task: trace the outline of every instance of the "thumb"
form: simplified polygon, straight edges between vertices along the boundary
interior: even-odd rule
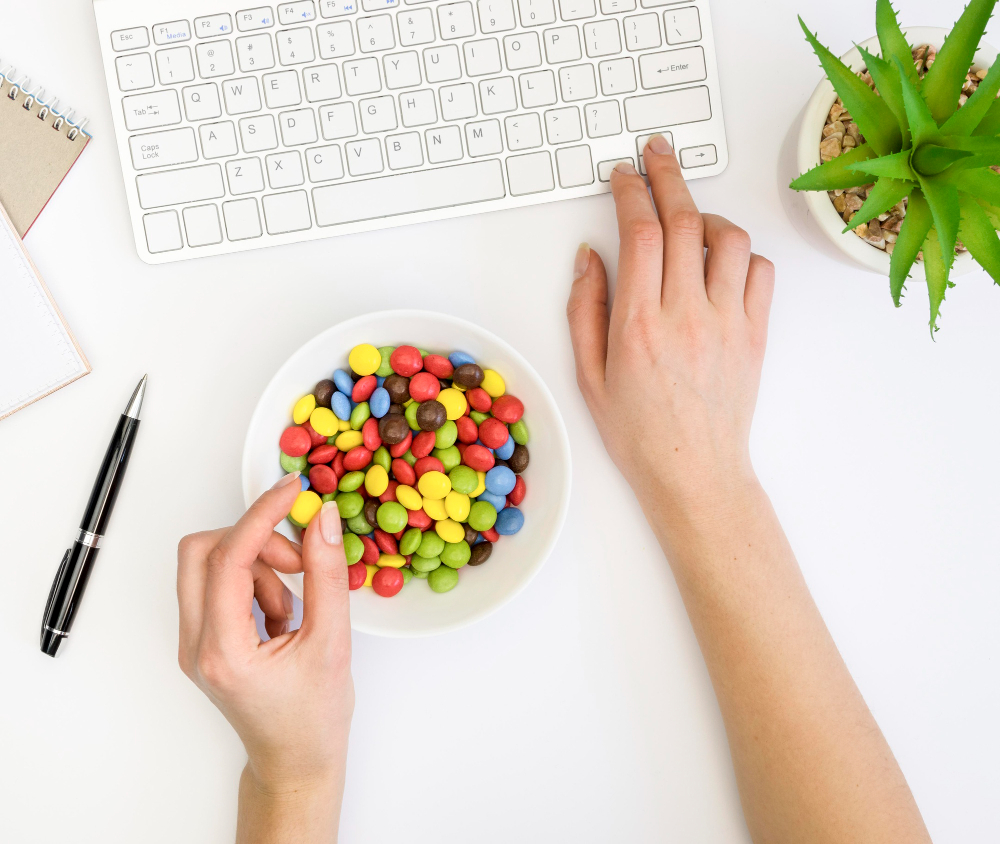
[[[333,643],[341,641],[341,637],[350,637],[349,579],[343,541],[340,513],[335,502],[325,503],[306,529],[302,544],[303,588],[303,618],[299,634],[322,642]]]
[[[574,270],[574,280],[567,306],[567,314],[576,363],[577,382],[589,405],[602,394],[605,380],[609,327],[607,276],[603,262],[599,255],[586,244],[581,244],[577,253]]]

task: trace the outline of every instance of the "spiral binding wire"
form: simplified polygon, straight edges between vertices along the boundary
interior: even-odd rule
[[[53,98],[50,102],[46,102],[44,89],[39,86],[30,87],[31,81],[26,74],[18,75],[17,69],[11,65],[0,63],[0,95],[16,103],[23,93],[22,107],[30,112],[38,105],[37,117],[43,121],[51,114],[55,115],[52,125],[53,130],[61,131],[67,125],[67,138],[74,142],[81,133],[87,134],[84,128],[89,119],[74,119],[75,111],[71,109],[64,113],[59,110],[57,98]],[[3,91],[5,83],[10,86],[7,91]]]

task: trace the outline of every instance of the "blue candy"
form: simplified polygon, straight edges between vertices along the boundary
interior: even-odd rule
[[[471,356],[464,352],[456,351],[449,355],[449,360],[454,367],[456,368],[464,364],[475,363],[475,359]]]
[[[487,490],[480,495],[477,499],[479,501],[486,501],[492,505],[499,513],[506,505],[506,496],[495,494]]]
[[[301,474],[300,477],[301,491],[305,491],[309,489],[311,485],[309,480],[306,474]]]
[[[337,369],[333,375],[333,381],[338,390],[348,396],[352,395],[354,384],[353,380],[350,374],[343,370]]]
[[[524,521],[524,515],[518,508],[510,507],[499,512],[496,523],[494,527],[498,534],[506,536],[516,534],[523,527]]]
[[[339,420],[343,421],[349,421],[352,409],[352,402],[343,392],[337,391],[331,396],[331,408]]]
[[[387,414],[391,404],[391,400],[388,391],[382,387],[378,387],[372,394],[369,400],[369,407],[374,418],[382,418]]]
[[[384,385],[385,377],[381,376],[376,376],[377,387],[381,387]]]
[[[487,491],[497,496],[507,496],[513,489],[516,482],[516,477],[513,471],[507,466],[495,466],[486,473],[485,480],[485,484]]]
[[[512,436],[508,434],[508,440],[504,445],[499,448],[495,449],[495,456],[501,459],[508,460],[513,454],[516,444]]]

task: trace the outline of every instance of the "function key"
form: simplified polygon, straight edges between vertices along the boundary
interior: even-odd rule
[[[188,41],[191,37],[191,28],[189,22],[185,20],[179,20],[170,22],[158,24],[153,27],[154,42],[158,45],[162,45],[170,43]]]
[[[118,52],[122,51],[145,48],[149,46],[149,37],[147,27],[137,27],[112,32],[111,37],[114,51]]]
[[[240,11],[236,13],[237,22],[237,26],[240,31],[249,31],[272,27],[274,24],[273,12],[271,7],[265,6]]]
[[[194,22],[195,28],[195,33],[198,38],[206,38],[229,34],[233,31],[231,15],[227,14],[218,14],[204,17],[196,18]]]
[[[313,0],[299,0],[299,2],[294,2],[284,3],[278,6],[278,17],[280,24],[285,25],[314,20],[316,16]]]

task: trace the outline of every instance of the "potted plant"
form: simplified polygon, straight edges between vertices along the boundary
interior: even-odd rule
[[[913,266],[922,259],[929,292],[931,332],[936,331],[941,306],[953,275],[972,266],[973,258],[1000,284],[1000,175],[992,168],[1000,166],[1000,67],[996,51],[980,43],[997,0],[972,0],[949,35],[942,30],[902,30],[889,0],[876,0],[876,36],[839,60],[799,21],[827,76],[809,105],[800,138],[799,161],[804,172],[790,187],[807,193],[810,211],[837,246],[866,266],[889,275],[891,296],[898,307]]]

